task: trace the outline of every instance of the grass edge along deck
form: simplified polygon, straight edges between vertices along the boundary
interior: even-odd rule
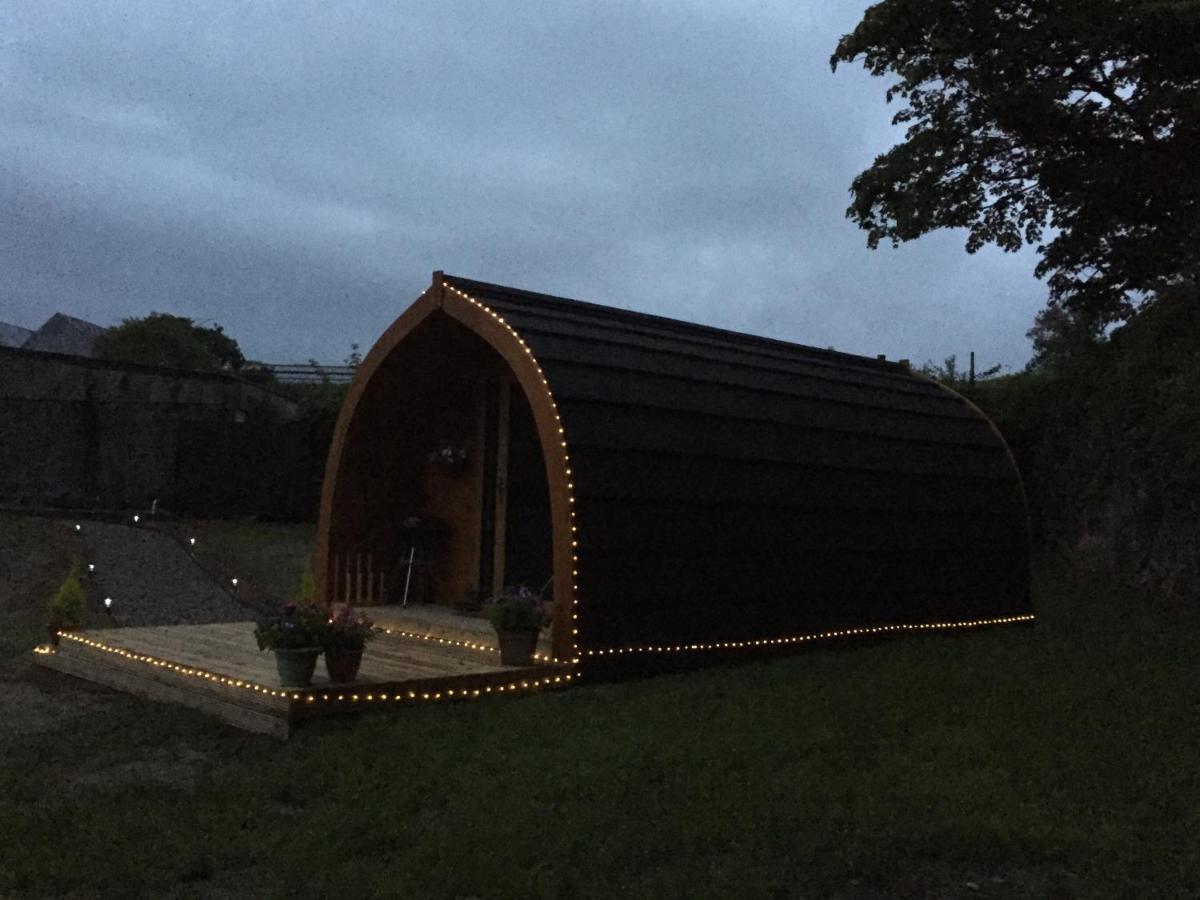
[[[274,678],[240,678],[233,660],[216,658],[203,667],[163,652],[151,653],[154,642],[145,632],[171,633],[184,630],[229,628],[225,625],[145,629],[110,629],[62,632],[59,647],[40,646],[33,651],[36,665],[152,700],[179,704],[207,713],[241,729],[286,740],[295,725],[309,719],[388,708],[397,709],[435,700],[463,699],[569,685],[574,680],[568,665],[542,664],[526,667],[500,667],[493,656],[454,647],[437,647],[446,662],[456,662],[460,670],[391,679],[375,677],[344,685],[314,682],[309,688],[283,688]],[[431,661],[429,642],[386,634],[367,647],[363,670],[372,662],[372,646],[386,641],[391,657],[408,651]],[[246,628],[245,639],[253,647],[252,631]],[[375,659],[376,672],[382,667]]]

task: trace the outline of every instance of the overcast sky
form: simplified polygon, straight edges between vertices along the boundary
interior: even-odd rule
[[[861,354],[940,360],[951,353],[1020,368],[1031,355],[1025,333],[1046,296],[1031,252],[965,254],[963,233],[938,233],[897,249],[867,250],[864,235],[844,216],[851,179],[902,136],[883,97],[887,82],[845,65],[832,75],[827,62],[839,37],[857,24],[867,4],[810,0],[695,2],[443,2],[358,4],[5,1],[0,7],[0,320],[34,329],[57,310],[105,325],[158,310],[218,323],[256,360],[341,362],[354,341],[366,348],[425,287],[433,270]]]

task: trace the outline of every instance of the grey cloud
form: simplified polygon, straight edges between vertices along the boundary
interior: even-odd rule
[[[1029,253],[964,255],[961,235],[935,235],[899,250],[867,251],[863,235],[843,218],[852,176],[898,138],[882,96],[885,82],[848,67],[831,76],[826,62],[838,37],[857,23],[863,5],[688,3],[475,3],[339,5],[9,4],[0,15],[0,203],[1,319],[34,327],[57,309],[102,322],[162,309],[220,321],[253,357],[341,359],[353,340],[367,345],[426,284],[432,268],[824,346],[924,360],[974,348],[982,357],[1020,366],[1030,353],[1024,333],[1044,296]]]

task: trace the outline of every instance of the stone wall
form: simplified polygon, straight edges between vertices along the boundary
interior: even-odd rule
[[[295,405],[261,388],[228,375],[180,371],[0,347],[0,503],[11,505],[46,505],[89,508],[125,508],[146,506],[155,499],[168,506],[177,495],[179,440],[188,423],[206,423],[236,434],[294,419]]]

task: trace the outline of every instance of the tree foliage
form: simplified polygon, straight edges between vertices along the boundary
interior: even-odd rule
[[[996,423],[1013,451],[1023,475],[1037,543],[1061,553],[1083,567],[1111,571],[1162,596],[1200,609],[1200,403],[1200,353],[1200,283],[1182,283],[1159,289],[1155,303],[1145,305],[1104,341],[1091,342],[1055,360],[1055,365],[979,382],[969,395]]]
[[[1027,333],[1033,344],[1033,355],[1028,365],[1029,370],[1058,369],[1081,354],[1095,348],[1100,342],[1104,330],[1090,318],[1073,315],[1059,304],[1049,304],[1036,315],[1034,325]]]
[[[110,329],[96,341],[95,354],[102,359],[192,370],[241,372],[246,362],[236,341],[224,333],[220,324],[204,327],[194,324],[190,318],[154,312],[143,318],[125,318],[120,325]]]
[[[966,228],[968,253],[990,243],[1008,251],[1035,244],[1041,257],[1034,274],[1048,281],[1050,318],[1040,323],[1046,332],[1098,335],[1107,325],[1124,320],[1165,285],[1183,282],[1200,270],[1200,22],[1200,0],[884,0],[869,9],[855,30],[841,39],[831,59],[832,67],[861,58],[870,74],[899,76],[885,96],[907,102],[892,122],[907,125],[906,138],[853,180],[848,216],[867,231],[871,248],[886,238],[895,245],[939,228]]]

